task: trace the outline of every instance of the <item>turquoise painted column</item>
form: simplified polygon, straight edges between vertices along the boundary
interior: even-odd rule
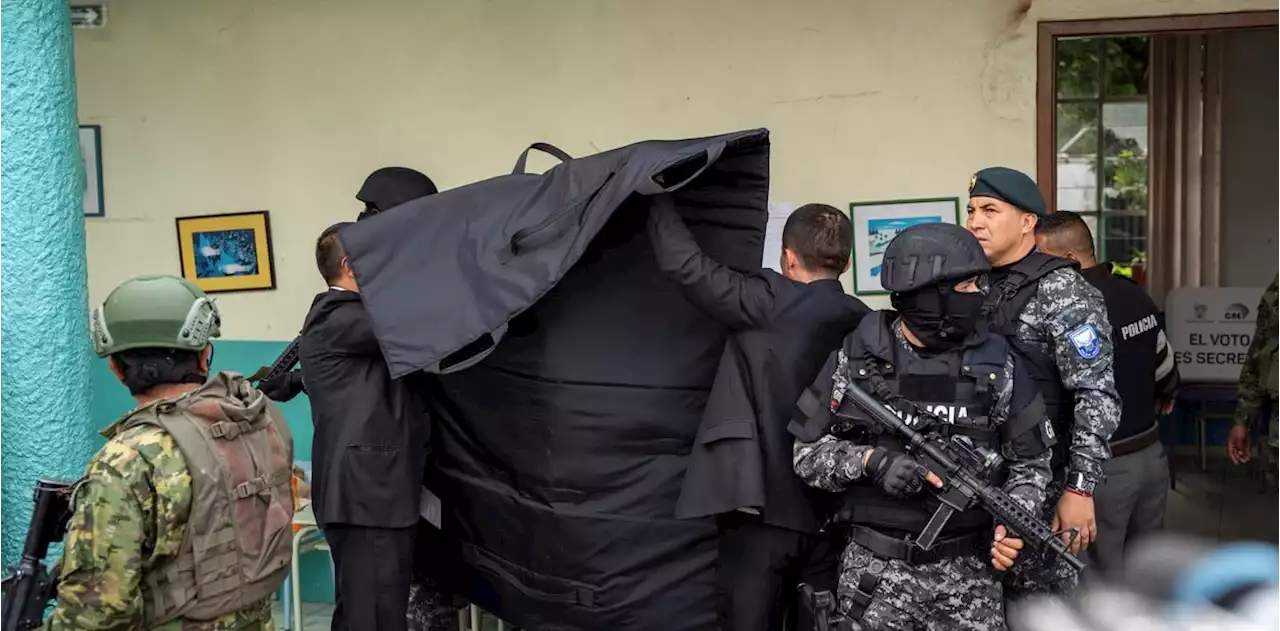
[[[3,153],[0,168],[0,453],[2,476],[3,561],[6,567],[17,560],[30,517],[32,484],[39,477],[78,478],[94,446],[90,416],[91,398],[85,239],[72,38],[68,3],[64,0],[5,0],[0,6],[3,87],[0,96],[0,143]]]

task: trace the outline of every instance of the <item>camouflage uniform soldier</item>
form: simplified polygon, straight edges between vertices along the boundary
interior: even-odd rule
[[[270,599],[289,571],[292,512],[290,485],[292,438],[275,405],[236,374],[219,373],[206,383],[212,350],[209,340],[219,334],[219,316],[213,301],[188,280],[169,276],[142,276],[119,285],[93,314],[93,340],[98,356],[110,357],[110,367],[131,392],[139,406],[102,432],[109,441],[92,459],[77,487],[62,558],[56,608],[45,626],[49,629],[144,629],[174,631],[272,630]]]
[[[1277,355],[1278,340],[1277,315],[1278,275],[1272,282],[1261,298],[1256,313],[1256,328],[1238,382],[1238,404],[1234,417],[1234,425],[1229,438],[1229,453],[1234,462],[1243,464],[1252,458],[1249,443],[1250,428],[1264,407],[1270,405],[1270,417],[1267,445],[1263,452],[1267,481],[1274,490],[1277,483],[1277,452],[1280,435],[1277,383],[1278,378]]]
[[[829,525],[848,525],[849,541],[841,561],[838,601],[841,612],[869,629],[1004,629],[1002,590],[993,570],[1008,570],[1017,558],[1023,543],[1007,533],[979,508],[953,515],[930,551],[921,550],[914,542],[940,503],[932,494],[922,493],[924,481],[940,486],[942,481],[909,456],[895,436],[879,433],[876,423],[843,398],[851,382],[887,403],[898,414],[924,431],[962,435],[1005,458],[1003,489],[1027,510],[1037,510],[1044,500],[1053,435],[1037,387],[1016,369],[1006,338],[975,329],[985,299],[976,280],[990,267],[977,241],[961,227],[946,224],[925,224],[906,229],[889,244],[883,261],[883,281],[898,312],[885,311],[865,317],[800,404],[806,423],[791,425],[797,437],[792,459],[796,473],[812,487],[841,494],[841,503]],[[829,401],[829,407],[806,402]]]
[[[978,172],[970,181],[967,227],[978,239],[992,265],[990,298],[984,308],[994,329],[1003,333],[1010,341],[1017,357],[1038,384],[1056,433],[1061,439],[1053,453],[1054,480],[1050,487],[1043,515],[1057,529],[1078,532],[1070,547],[1077,556],[1094,540],[1097,531],[1092,494],[1103,478],[1103,463],[1110,458],[1109,439],[1120,423],[1121,409],[1114,378],[1111,330],[1102,294],[1081,276],[1076,263],[1036,251],[1034,231],[1038,218],[1047,212],[1043,198],[1033,180],[1019,171],[993,166]],[[1032,591],[1070,592],[1078,582],[1075,571],[1054,555],[1035,555],[1017,569],[1006,583],[1006,600],[1016,599]]]

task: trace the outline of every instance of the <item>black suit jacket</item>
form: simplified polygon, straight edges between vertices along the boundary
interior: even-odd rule
[[[672,206],[654,201],[648,228],[660,268],[680,284],[686,298],[733,331],[726,343],[697,437],[677,508],[676,517],[693,518],[729,512],[744,508],[758,511],[766,524],[806,532],[815,531],[819,525],[810,489],[792,472],[792,437],[786,429],[799,396],[813,380],[830,353],[870,310],[845,292],[837,279],[798,283],[767,269],[746,274],[738,273],[704,255]]]
[[[414,526],[418,522],[420,489],[428,450],[429,424],[424,404],[412,387],[413,376],[392,380],[358,293],[332,289],[317,296],[304,323],[299,343],[299,356],[311,406],[314,425],[312,497],[319,525],[341,524],[390,528]]]

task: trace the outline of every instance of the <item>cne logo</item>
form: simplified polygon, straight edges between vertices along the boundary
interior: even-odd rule
[[[1224,320],[1241,321],[1248,318],[1250,310],[1247,306],[1239,303],[1233,303],[1225,309]]]

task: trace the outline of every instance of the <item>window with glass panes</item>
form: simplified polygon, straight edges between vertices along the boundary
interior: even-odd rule
[[[1081,214],[1094,234],[1098,260],[1122,263],[1145,259],[1147,230],[1148,182],[1148,100],[1150,39],[1146,37],[1058,38],[1055,51],[1056,115],[1055,122],[1056,210],[1069,210]]]

